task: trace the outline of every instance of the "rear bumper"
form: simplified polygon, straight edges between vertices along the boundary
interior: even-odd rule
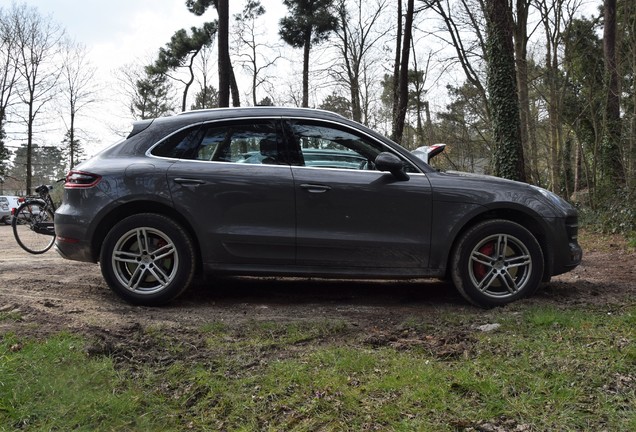
[[[92,253],[91,245],[86,234],[84,227],[77,218],[56,212],[55,221],[55,227],[56,237],[55,248],[60,255],[66,259],[85,262],[96,262],[95,258]]]

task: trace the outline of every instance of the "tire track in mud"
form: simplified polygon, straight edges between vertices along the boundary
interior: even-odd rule
[[[246,278],[224,278],[198,283],[172,304],[162,307],[134,307],[120,300],[106,285],[97,264],[73,262],[63,259],[53,250],[41,255],[31,255],[21,250],[13,238],[11,227],[0,225],[0,308],[25,310],[25,322],[43,323],[59,329],[90,328],[113,331],[133,325],[164,327],[198,327],[209,322],[222,322],[229,325],[262,320],[283,322],[333,320],[341,320],[361,329],[370,328],[391,329],[413,316],[434,323],[435,317],[444,314],[464,315],[468,321],[484,321],[489,313],[466,304],[448,283],[431,281],[340,281],[314,279]],[[572,272],[553,278],[553,282],[539,290],[535,297],[508,307],[521,310],[529,304],[553,304],[558,307],[633,304],[636,297],[636,254],[614,250],[586,252],[583,264]],[[5,328],[9,324],[3,323],[0,328]]]

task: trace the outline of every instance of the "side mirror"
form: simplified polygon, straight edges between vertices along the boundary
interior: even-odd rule
[[[380,171],[387,171],[394,175],[398,180],[403,181],[409,180],[410,177],[408,175],[405,171],[403,162],[398,157],[391,153],[387,152],[382,152],[376,157],[375,162],[376,169]]]

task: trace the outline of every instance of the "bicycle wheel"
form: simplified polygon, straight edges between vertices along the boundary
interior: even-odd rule
[[[14,235],[18,245],[28,252],[34,254],[41,254],[49,250],[53,245],[55,241],[55,237],[52,224],[54,219],[52,211],[43,202],[35,201],[22,203],[17,209],[12,220],[12,226]]]

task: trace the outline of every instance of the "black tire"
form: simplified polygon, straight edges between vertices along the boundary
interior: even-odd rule
[[[102,274],[110,288],[123,299],[133,304],[153,306],[167,303],[177,297],[190,286],[195,272],[196,262],[192,240],[185,230],[173,220],[165,216],[152,213],[145,213],[127,217],[115,225],[108,233],[101,248],[100,263]]]
[[[533,294],[541,283],[544,269],[544,261],[542,249],[532,233],[519,224],[505,220],[487,220],[479,223],[467,230],[461,237],[454,248],[451,260],[451,274],[454,284],[460,293],[470,302],[481,307],[493,307],[507,304]]]
[[[45,203],[40,201],[30,201],[22,204],[17,208],[13,216],[11,223],[15,239],[20,247],[32,254],[41,254],[46,252],[52,247],[55,242],[55,235],[35,231],[36,224],[53,224],[54,216],[51,210],[47,208]],[[53,232],[53,227],[50,225],[50,231]]]

